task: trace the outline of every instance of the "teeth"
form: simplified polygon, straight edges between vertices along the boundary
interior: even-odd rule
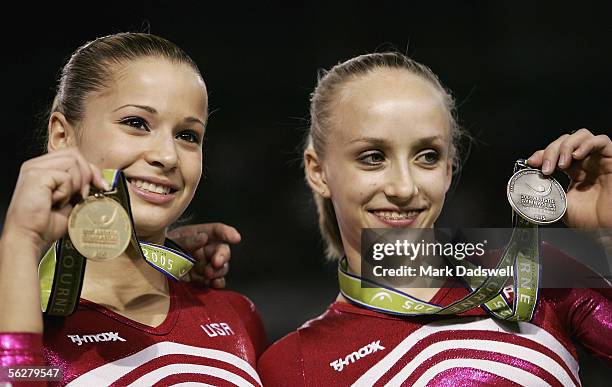
[[[130,182],[139,188],[150,192],[167,195],[169,193],[170,193],[171,188],[166,186],[160,185],[158,185],[140,180],[135,179],[131,179]]]
[[[413,211],[402,212],[390,211],[374,211],[374,214],[379,217],[382,218],[390,220],[401,220],[408,219],[416,217],[419,213],[420,211],[413,210]]]

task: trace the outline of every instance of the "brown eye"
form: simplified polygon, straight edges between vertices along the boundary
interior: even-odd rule
[[[200,144],[200,138],[199,136],[196,132],[188,130],[186,131],[182,131],[176,135],[176,138],[179,139],[192,143]]]
[[[122,120],[118,123],[125,125],[138,129],[149,130],[149,127],[147,121],[139,117],[128,117]]]

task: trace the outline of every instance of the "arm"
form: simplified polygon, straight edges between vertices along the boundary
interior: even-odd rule
[[[568,317],[571,328],[571,333],[589,352],[605,361],[608,365],[612,365],[612,302],[609,296],[607,297],[601,292],[597,292],[590,289],[571,289],[566,301],[569,313]]]
[[[75,195],[88,195],[90,183],[103,188],[105,183],[97,169],[88,163],[76,149],[65,149],[30,160],[23,164],[7,214],[2,234],[0,238],[0,333],[4,339],[0,342],[0,364],[9,365],[16,361],[28,361],[41,358],[40,353],[41,336],[43,327],[37,271],[37,264],[43,249],[66,233],[68,216],[72,208],[71,201]],[[21,354],[17,357],[15,350]]]
[[[42,333],[42,317],[40,307],[40,293],[38,285],[37,264],[42,250],[26,236],[5,228],[0,241],[0,332],[23,332]]]

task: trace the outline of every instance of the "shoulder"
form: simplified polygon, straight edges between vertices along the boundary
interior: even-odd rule
[[[254,304],[249,298],[239,293],[228,290],[209,290],[211,296],[225,301],[231,307],[238,317],[247,331],[255,349],[258,358],[268,345],[267,337],[261,317]]]
[[[604,305],[609,305],[612,298],[612,288],[608,280],[598,271],[554,246],[543,242],[541,251],[543,271],[540,285],[541,289],[540,296],[541,306],[548,304],[557,314],[561,314],[570,319],[581,312],[590,313],[595,309]]]
[[[208,288],[201,285],[179,281],[174,283],[174,287],[177,291],[177,295],[182,296],[193,297],[198,299],[207,304],[224,304],[241,315],[253,314],[257,314],[257,312],[254,304],[250,299],[243,295],[234,291],[222,289],[223,290]]]
[[[549,288],[540,290],[540,302],[536,311],[535,319],[542,313],[542,318],[554,314],[563,322],[567,324],[568,328],[574,328],[590,316],[595,315],[603,311],[609,314],[612,309],[612,293],[609,288],[594,289],[590,288]],[[575,333],[570,331],[571,334]]]
[[[251,337],[257,350],[258,356],[267,346],[267,339],[261,317],[260,316],[253,302],[245,296],[236,292],[228,290],[216,290],[215,292],[219,297],[223,297],[231,306],[236,313],[240,318],[245,326]]]
[[[263,354],[258,362],[258,372],[261,378],[263,385],[267,386],[298,385],[305,385],[303,362],[299,331],[296,331],[289,334],[275,343],[267,350]]]
[[[249,298],[241,294],[234,291],[228,290],[218,290],[214,292],[216,292],[220,297],[224,297],[232,306],[236,311],[238,313],[242,315],[256,314],[258,315],[255,305]]]
[[[260,321],[260,316],[254,304],[250,299],[243,295],[234,291],[226,290],[207,289],[204,294],[205,299],[209,302],[221,303],[225,304],[233,310],[245,324],[249,324],[255,321]]]

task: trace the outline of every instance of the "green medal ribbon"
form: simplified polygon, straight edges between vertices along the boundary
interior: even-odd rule
[[[459,314],[483,305],[488,312],[497,318],[513,321],[531,321],[537,303],[540,274],[538,226],[516,215],[513,210],[513,233],[496,267],[497,269],[514,265],[513,276],[488,276],[482,281],[482,277],[460,277],[471,292],[467,296],[447,306],[426,302],[395,289],[385,286],[350,273],[346,256],[340,260],[338,268],[338,277],[341,294],[350,301],[362,307],[384,313],[405,316],[428,315],[434,314],[445,315]],[[513,303],[511,308],[502,290],[511,277],[514,281]],[[460,261],[448,260],[454,267],[463,266],[468,269],[473,269],[477,266],[466,260]],[[527,167],[524,162],[518,161],[515,165],[515,170]],[[364,288],[362,283],[367,283],[373,287]]]
[[[73,313],[77,308],[82,286],[86,260],[73,245],[67,232],[61,239],[55,242],[43,257],[39,265],[38,271],[40,284],[41,308],[46,315],[55,316],[67,316]],[[112,189],[103,195],[117,201],[128,213],[132,227],[132,234],[130,238],[130,243],[146,262],[156,269],[171,278],[177,280],[184,275],[193,267],[195,260],[183,252],[177,244],[167,238],[162,246],[137,240],[133,224],[126,179],[121,171],[105,169],[101,173]]]

